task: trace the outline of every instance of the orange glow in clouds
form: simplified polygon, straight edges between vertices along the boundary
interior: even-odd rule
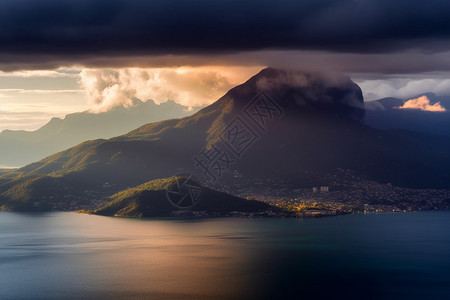
[[[422,96],[417,98],[406,101],[402,106],[396,108],[401,109],[416,109],[425,111],[438,112],[442,112],[446,111],[445,107],[442,107],[439,102],[436,103],[432,105],[431,106],[430,101],[427,96]]]
[[[230,67],[189,67],[167,68],[133,68],[111,69],[83,69],[80,74],[80,84],[88,100],[92,112],[102,112],[107,111],[116,106],[128,107],[132,105],[132,99],[137,98],[144,101],[151,99],[158,104],[170,100],[189,107],[211,104],[233,87],[244,82],[251,76],[258,72],[263,67]]]

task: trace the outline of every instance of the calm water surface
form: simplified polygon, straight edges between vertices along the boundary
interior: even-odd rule
[[[0,212],[0,299],[59,299],[63,298],[116,299],[297,299],[326,298],[341,299],[450,299],[450,212],[435,212],[344,216],[318,219],[251,219],[229,218],[188,220],[160,219],[145,220],[112,218],[71,213],[25,214]]]

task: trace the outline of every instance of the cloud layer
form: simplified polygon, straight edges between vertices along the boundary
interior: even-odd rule
[[[33,130],[38,128],[46,123],[53,117],[62,117],[66,114],[87,109],[83,92],[77,84],[78,72],[74,71],[59,71],[33,71],[6,73],[0,72],[0,132],[5,129],[18,130]]]
[[[146,69],[138,68],[110,69],[84,69],[80,75],[80,83],[86,94],[93,112],[104,112],[115,106],[121,105],[127,107],[133,105],[133,98],[144,100],[152,99],[158,104],[169,100],[173,100],[183,105],[191,107],[209,104],[216,100],[234,86],[243,82],[259,68],[187,68],[182,68]]]
[[[88,66],[132,66],[134,57],[143,63],[152,56],[152,66],[184,65],[221,56],[220,60],[238,59],[241,53],[278,50],[311,51],[370,54],[400,53],[409,50],[444,53],[450,49],[450,24],[447,19],[450,14],[450,2],[438,0],[423,1],[419,0],[311,0],[293,1],[245,0],[213,1],[155,0],[151,1],[131,0],[2,0],[0,7],[0,69],[55,68],[62,65],[82,64]],[[243,55],[243,59],[258,60],[256,64],[266,64],[251,55]]]
[[[385,76],[379,75],[374,78],[366,77],[368,78],[353,78],[363,91],[365,101],[374,100],[387,97],[393,97],[405,99],[429,92],[435,93],[439,95],[450,95],[450,73],[424,73],[419,75],[415,74],[405,74],[401,76]]]

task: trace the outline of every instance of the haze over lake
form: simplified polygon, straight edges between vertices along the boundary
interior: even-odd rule
[[[0,299],[121,298],[183,299],[276,298],[310,298],[318,296],[376,299],[384,299],[404,297],[410,299],[447,299],[450,294],[450,212],[436,212],[354,215],[316,219],[255,219],[233,218],[199,219],[124,219],[67,213],[23,214],[0,212]]]

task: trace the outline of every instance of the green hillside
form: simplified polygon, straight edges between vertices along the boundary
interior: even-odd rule
[[[174,184],[175,180],[172,176],[172,178],[158,179],[150,181],[139,186],[121,191],[109,197],[109,203],[102,207],[92,211],[88,211],[88,213],[110,216],[137,217],[167,216],[177,209],[170,204],[166,196],[166,188],[170,185]],[[190,210],[195,211],[202,211],[211,214],[226,214],[234,211],[245,212],[278,211],[279,209],[262,202],[253,200],[247,200],[224,193],[204,188],[200,202]]]
[[[60,179],[55,177],[38,175],[32,175],[28,176],[20,177],[13,181],[2,184],[1,187],[7,190],[0,195],[1,201],[0,206],[2,210],[29,211],[44,211],[49,210],[61,200],[58,199],[63,199],[65,194],[70,194],[70,191],[68,187],[62,183]]]
[[[331,82],[325,78],[300,72],[281,71],[268,68],[251,78],[247,82],[232,89],[213,104],[188,117],[147,124],[124,135],[106,140],[101,139],[88,141],[6,174],[0,175],[0,206],[12,209],[25,207],[12,202],[23,203],[22,194],[34,205],[34,209],[46,210],[48,206],[42,203],[58,197],[60,202],[78,204],[90,202],[154,179],[170,177],[182,170],[200,176],[204,174],[194,161],[202,149],[211,149],[212,144],[220,146],[221,135],[230,123],[238,117],[244,120],[246,108],[260,91],[262,82],[266,82],[267,92],[284,110],[283,116],[272,118],[264,132],[247,118],[246,123],[254,128],[257,139],[240,158],[231,153],[232,164],[220,181],[232,188],[250,182],[266,182],[264,189],[276,189],[281,188],[266,179],[278,178],[285,189],[323,185],[327,175],[335,173],[339,169],[350,170],[360,177],[377,182],[412,188],[450,188],[450,138],[396,130],[386,131],[370,128],[361,122],[364,113],[361,89],[347,77]],[[304,78],[309,84],[296,86],[296,77]],[[68,206],[51,203],[53,209]],[[341,178],[330,179],[330,184],[338,182]],[[236,170],[240,177],[236,178],[230,175]],[[67,188],[69,193],[62,192]]]
[[[0,176],[7,173],[13,171],[10,169],[1,169],[0,167]]]

